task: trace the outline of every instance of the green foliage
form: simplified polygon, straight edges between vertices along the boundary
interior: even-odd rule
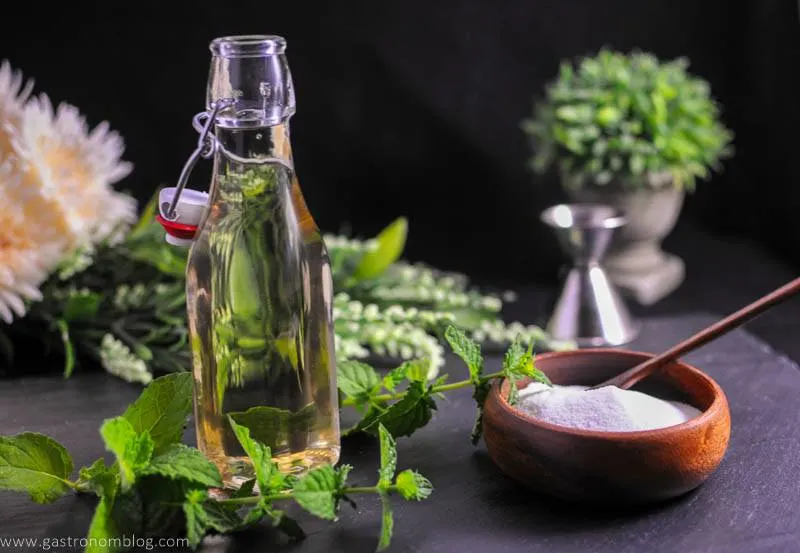
[[[418,361],[407,362],[392,370],[381,380],[373,368],[363,363],[357,362],[342,364],[339,369],[340,391],[343,397],[340,405],[355,407],[363,416],[354,426],[345,431],[345,435],[360,432],[377,434],[379,429],[393,438],[408,436],[427,425],[437,407],[436,399],[448,391],[472,387],[477,410],[475,423],[470,438],[472,444],[477,444],[482,434],[483,406],[494,379],[504,379],[508,381],[511,392],[510,400],[513,405],[516,399],[518,380],[530,379],[550,385],[548,377],[534,366],[533,342],[529,342],[527,349],[522,345],[523,339],[520,335],[514,340],[505,353],[502,370],[491,374],[484,374],[484,360],[480,345],[466,335],[464,330],[451,325],[445,330],[444,335],[454,353],[460,357],[468,368],[469,379],[449,383],[446,374],[432,382],[428,381]]]
[[[402,217],[397,219],[380,232],[376,237],[377,247],[364,253],[353,272],[353,277],[358,280],[379,277],[394,263],[401,257],[405,246],[408,228],[407,218]]]
[[[376,432],[381,436],[379,480],[374,486],[348,487],[347,480],[352,467],[323,465],[298,478],[281,473],[271,455],[270,448],[252,437],[251,430],[229,419],[235,434],[255,469],[256,477],[236,489],[225,489],[218,469],[198,450],[179,443],[183,433],[175,434],[171,428],[183,415],[169,419],[163,405],[183,405],[185,398],[191,399],[191,390],[179,385],[182,379],[169,376],[155,380],[123,415],[105,421],[99,431],[107,447],[117,459],[109,468],[102,458],[79,470],[78,480],[70,480],[74,463],[65,448],[47,436],[30,433],[0,438],[0,489],[26,493],[39,504],[55,501],[70,489],[96,494],[99,498],[88,532],[88,553],[115,553],[116,538],[131,534],[151,538],[184,534],[193,548],[197,548],[207,534],[238,532],[265,519],[292,539],[302,539],[305,535],[299,524],[274,504],[291,500],[310,514],[326,520],[337,521],[341,499],[353,504],[349,496],[357,494],[377,494],[385,506],[378,548],[382,550],[389,546],[393,525],[389,497],[396,494],[411,502],[427,498],[433,489],[429,481],[409,468],[396,477],[397,457],[394,440],[386,429],[379,425]],[[176,397],[168,404],[159,400],[160,394],[169,388]],[[257,482],[260,494],[252,495]],[[157,445],[161,453],[152,454]]]
[[[383,383],[377,372],[370,366],[365,363],[353,360],[347,360],[337,365],[337,385],[340,391],[352,398],[358,406],[368,403],[370,399],[378,393]],[[390,385],[394,384],[394,377],[388,379]]]
[[[298,481],[293,490],[294,499],[304,509],[317,517],[329,520],[336,520],[338,509],[338,501],[344,491],[345,480],[349,467],[342,473],[342,466],[337,470],[330,466],[326,465],[311,471]]]
[[[265,494],[281,490],[285,487],[286,480],[285,476],[280,472],[276,463],[272,460],[270,448],[263,443],[252,438],[250,429],[235,422],[232,417],[229,417],[229,422],[240,444],[247,455],[253,461],[253,466],[256,476],[256,481],[260,491]]]
[[[545,98],[536,104],[533,116],[523,122],[523,130],[532,137],[535,153],[531,167],[541,173],[555,165],[567,187],[619,185],[642,187],[663,186],[670,182],[677,187],[694,188],[696,178],[708,178],[710,169],[718,169],[720,160],[731,153],[732,133],[721,123],[719,109],[711,95],[708,82],[687,72],[688,60],[681,58],[666,62],[658,60],[654,55],[638,51],[627,54],[603,49],[593,56],[581,58],[573,63],[563,61],[558,77],[547,85]]]
[[[154,447],[154,443],[147,431],[137,433],[129,421],[123,417],[116,418],[105,421],[100,430],[106,449],[114,454],[120,470],[122,491],[127,491],[135,483],[138,473],[148,466],[152,457]]]
[[[218,468],[203,455],[199,450],[180,444],[171,444],[163,453],[153,458],[151,462],[144,467],[141,472],[145,475],[158,475],[175,480],[179,480],[205,487],[222,487],[223,483]]]
[[[239,425],[252,429],[252,439],[260,442],[269,446],[286,442],[292,434],[299,433],[307,433],[313,431],[316,420],[316,408],[313,403],[309,403],[303,408],[295,412],[267,406],[256,406],[242,412],[229,412],[228,416]]]
[[[237,529],[241,524],[241,520],[236,513],[213,501],[209,501],[208,492],[203,489],[194,489],[188,492],[182,506],[186,519],[186,535],[192,548],[197,548],[206,534],[211,530],[223,533],[231,532]]]
[[[193,383],[192,376],[187,373],[179,373],[165,376],[154,381],[145,388],[143,392],[135,402],[128,407],[123,415],[131,424],[134,430],[139,434],[147,432],[154,442],[154,452],[159,453],[170,445],[178,442],[183,434],[188,417],[192,409],[192,397]]]
[[[516,382],[521,379],[526,378],[551,386],[552,384],[547,376],[535,367],[531,343],[526,350],[522,345],[521,339],[518,337],[510,346],[504,356],[502,370],[502,374],[509,382],[509,390],[508,401],[510,405],[515,405],[518,399],[518,390]]]
[[[471,383],[473,387],[473,398],[476,402],[477,410],[476,417],[470,437],[472,443],[476,445],[482,435],[483,407],[490,388],[490,381],[483,378],[484,362],[480,346],[460,329],[452,326],[447,329],[445,336],[453,351],[457,355],[463,360],[469,371]]]
[[[50,438],[41,434],[26,432],[15,436],[5,437],[0,436],[0,488],[27,493],[33,501],[44,504],[55,501],[70,489],[71,485],[67,480],[73,468],[72,458],[63,446]]]
[[[380,452],[379,487],[386,487],[390,485],[395,475],[397,463],[396,443],[391,433],[381,424],[379,427]]]
[[[114,465],[107,467],[103,458],[100,458],[91,465],[87,467],[82,467],[79,471],[79,478],[75,486],[77,491],[82,492],[93,493],[98,496],[102,495],[103,491],[111,487],[118,475],[118,466]]]
[[[432,486],[429,480],[415,471],[408,469],[397,475],[396,481],[396,485],[399,492],[406,500],[414,500],[418,501],[426,499],[432,492]]]

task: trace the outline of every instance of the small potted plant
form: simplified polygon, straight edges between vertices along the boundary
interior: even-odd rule
[[[536,104],[533,116],[523,122],[523,129],[531,137],[534,150],[531,166],[539,174],[555,168],[571,201],[604,203],[622,210],[628,221],[616,236],[605,262],[610,278],[626,293],[642,304],[649,305],[671,293],[684,279],[684,264],[678,257],[662,252],[661,241],[672,231],[682,207],[685,193],[693,191],[697,180],[707,178],[731,152],[732,133],[722,124],[707,82],[687,72],[688,62],[683,58],[663,63],[652,54],[641,52],[626,54],[603,49],[597,55],[562,63],[558,77],[548,84],[545,98]]]

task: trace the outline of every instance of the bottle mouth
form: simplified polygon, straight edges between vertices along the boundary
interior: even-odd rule
[[[241,35],[239,36],[229,36],[216,38],[210,44],[210,50],[215,55],[227,58],[233,58],[256,57],[268,55],[277,55],[285,53],[286,42],[283,37],[275,35]]]

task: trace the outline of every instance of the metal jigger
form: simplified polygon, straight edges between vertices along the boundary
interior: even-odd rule
[[[541,220],[554,229],[564,253],[570,257],[572,264],[564,267],[559,290],[546,323],[546,329],[555,339],[573,341],[580,347],[593,347],[622,345],[634,339],[638,335],[639,325],[632,318],[622,299],[602,268],[601,263],[615,230],[626,223],[624,216],[612,207],[600,204],[561,204],[549,208],[541,214]]]

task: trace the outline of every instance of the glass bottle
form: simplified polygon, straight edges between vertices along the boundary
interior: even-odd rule
[[[330,263],[321,234],[305,204],[293,166],[288,120],[295,113],[295,99],[283,38],[275,36],[239,36],[214,39],[210,45],[212,55],[206,101],[213,135],[207,142],[213,146],[214,168],[207,206],[199,222],[188,254],[186,298],[195,385],[195,418],[198,446],[217,465],[228,483],[236,484],[253,477],[253,470],[230,427],[228,417],[250,428],[251,436],[269,446],[282,471],[296,473],[338,461],[340,445],[332,308],[333,293]]]

